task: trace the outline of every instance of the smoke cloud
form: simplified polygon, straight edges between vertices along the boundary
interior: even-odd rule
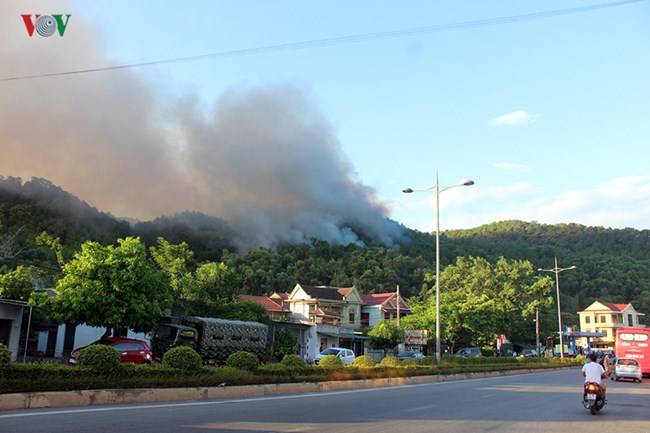
[[[344,156],[336,131],[307,90],[293,83],[256,86],[233,85],[206,109],[196,95],[166,96],[163,83],[154,83],[138,68],[14,81],[0,81],[0,176],[44,177],[101,210],[116,215],[147,219],[188,210],[224,218],[238,235],[235,242],[241,251],[258,246],[274,247],[286,243],[310,242],[313,237],[336,243],[359,242],[359,235],[390,246],[402,235],[398,225],[386,219],[388,210],[378,201],[373,191],[358,181],[352,165]],[[11,1],[3,6],[5,17],[17,17],[12,25],[0,26],[0,78],[21,76],[117,65],[105,56],[97,28],[73,11],[65,37],[28,37],[20,13],[47,13],[42,2]]]

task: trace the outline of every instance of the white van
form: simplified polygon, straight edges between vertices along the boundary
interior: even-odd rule
[[[344,365],[351,365],[355,359],[355,355],[353,351],[349,349],[336,347],[331,347],[324,350],[315,357],[315,363],[318,364],[323,357],[327,355],[334,355],[339,357]]]

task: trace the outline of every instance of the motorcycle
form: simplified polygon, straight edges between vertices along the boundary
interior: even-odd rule
[[[594,415],[604,407],[605,403],[605,397],[601,388],[599,384],[595,382],[589,381],[584,384],[583,405],[585,409],[589,409],[591,414]]]

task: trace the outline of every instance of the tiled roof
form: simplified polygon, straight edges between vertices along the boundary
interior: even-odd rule
[[[282,312],[282,305],[276,302],[270,298],[265,296],[245,295],[240,295],[239,298],[241,300],[247,300],[259,303],[260,304],[265,307],[267,311],[272,312]],[[289,311],[288,310],[285,306],[285,311]]]
[[[330,317],[338,318],[342,318],[342,315],[338,313],[333,311],[320,309],[316,309],[309,312],[310,317],[311,316]]]
[[[395,297],[395,293],[391,293],[371,294],[367,294],[361,295],[362,301],[367,305],[380,305],[385,303]]]
[[[617,311],[621,312],[625,310],[628,306],[630,304],[616,304],[612,303],[600,302],[600,303],[608,308],[613,311]]]
[[[336,287],[320,286],[313,286],[299,285],[310,297],[318,299],[324,299],[342,301],[345,295],[340,291],[343,290]],[[348,292],[345,294],[349,294],[349,290]]]

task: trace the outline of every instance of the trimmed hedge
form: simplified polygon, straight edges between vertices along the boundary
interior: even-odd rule
[[[386,367],[396,367],[400,366],[400,361],[397,357],[393,356],[387,356],[380,361],[380,365]]]
[[[202,365],[202,361],[201,357],[196,350],[188,346],[178,346],[169,350],[163,355],[162,362],[163,365],[170,368],[174,368],[186,371],[195,371],[200,369]]]
[[[104,345],[96,344],[82,349],[76,359],[77,364],[78,366],[87,368],[99,374],[111,375],[116,373],[122,368],[121,360],[119,352],[112,347]]]
[[[318,382],[332,380],[353,380],[377,378],[418,376],[527,369],[557,368],[567,366],[582,366],[580,360],[569,358],[559,359],[531,358],[502,360],[498,358],[475,359],[430,366],[388,367],[383,363],[391,363],[396,357],[389,357],[373,368],[360,368],[355,366],[344,368],[294,367],[279,363],[263,365],[253,372],[228,366],[216,367],[202,367],[197,370],[189,371],[167,367],[161,364],[155,364],[151,366],[128,364],[122,364],[120,369],[112,375],[101,374],[89,368],[51,363],[10,363],[5,369],[0,382],[0,393],[59,391],[112,388],[122,389],[143,388],[200,387],[299,382]]]
[[[254,371],[260,366],[259,358],[253,353],[245,351],[239,351],[230,355],[227,360],[227,365],[232,367],[237,368],[248,371]]]
[[[8,348],[5,344],[0,343],[0,371],[1,371],[6,368],[10,364],[11,358],[11,353]]]
[[[355,367],[364,368],[371,368],[375,367],[376,363],[374,359],[371,357],[367,355],[364,355],[357,357],[354,361],[352,365]]]
[[[295,367],[306,367],[306,363],[304,359],[298,355],[292,354],[287,354],[289,355],[285,355],[282,359],[281,364],[288,366]]]
[[[338,356],[334,355],[324,355],[320,360],[318,366],[325,369],[338,369],[343,368],[343,364],[341,360]]]

